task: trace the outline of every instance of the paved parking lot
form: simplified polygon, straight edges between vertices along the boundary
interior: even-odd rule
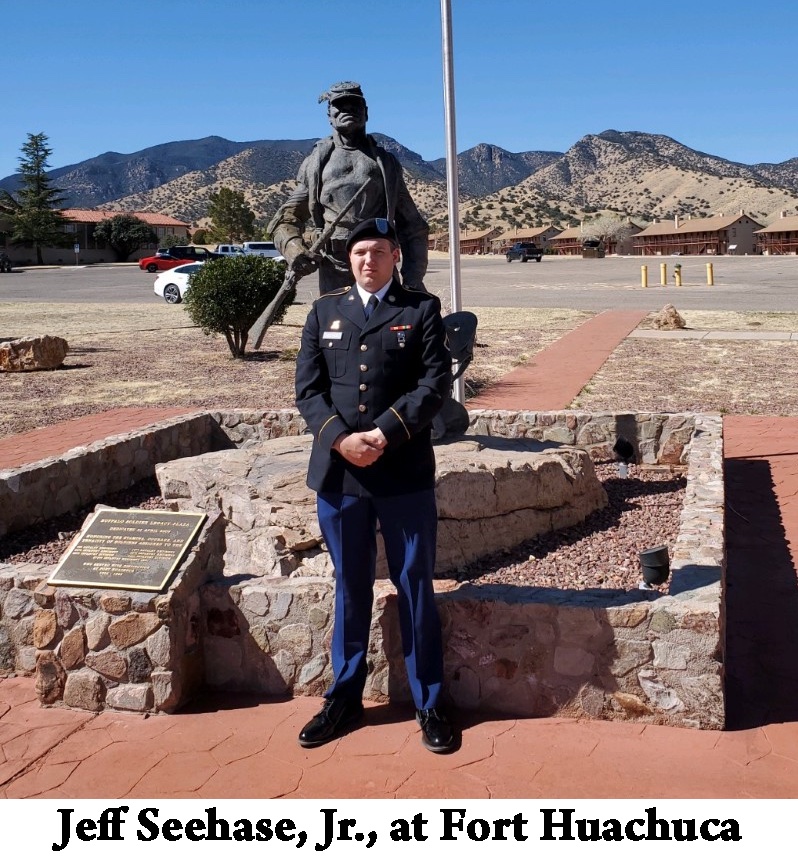
[[[648,258],[632,257],[595,260],[561,257],[544,257],[541,263],[507,263],[503,257],[463,257],[461,263],[463,308],[490,305],[498,307],[563,307],[586,310],[598,310],[633,307],[656,310],[669,301],[684,309],[747,311],[798,311],[798,257],[742,257],[692,258],[688,257]],[[425,283],[443,297],[451,295],[448,260],[434,259]],[[683,287],[674,286],[674,267],[681,264]],[[665,263],[668,286],[660,287],[660,265]],[[707,262],[713,265],[714,286],[707,286]],[[646,265],[649,288],[641,287],[641,268]]]
[[[660,309],[668,301],[683,309],[746,311],[798,311],[798,257],[631,257],[594,260],[549,256],[540,263],[506,263],[503,256],[475,257],[461,257],[461,307],[562,307],[595,311],[616,308]],[[0,301],[101,302],[162,302],[152,293],[153,276],[139,270],[134,264],[22,271],[0,275]],[[448,307],[451,295],[449,259],[433,252],[426,281],[428,288],[440,295]],[[309,303],[317,294],[316,277],[312,276],[299,282],[298,300]],[[674,286],[674,265],[681,264],[683,287]],[[660,264],[666,264],[668,286],[660,287]],[[715,286],[707,286],[707,262],[713,265]],[[648,289],[641,287],[641,268],[644,264],[648,269]]]

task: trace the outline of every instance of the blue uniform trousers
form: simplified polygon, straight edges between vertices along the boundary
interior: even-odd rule
[[[325,697],[340,696],[360,701],[367,676],[367,653],[372,613],[376,555],[376,524],[378,520],[385,545],[390,577],[397,591],[401,637],[409,685],[417,708],[435,708],[442,684],[443,665],[440,621],[434,599],[433,580],[437,527],[437,511],[433,489],[391,497],[359,497],[334,493],[319,493],[317,499],[319,524],[335,568],[336,595],[331,657],[334,679]]]

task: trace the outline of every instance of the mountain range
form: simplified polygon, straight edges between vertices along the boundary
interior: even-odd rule
[[[552,223],[562,226],[603,215],[643,222],[673,217],[700,217],[743,210],[765,225],[784,211],[798,212],[798,157],[779,163],[742,164],[688,148],[667,135],[609,130],[581,138],[567,152],[533,151],[514,153],[492,144],[482,143],[458,155],[461,225],[466,229],[527,227]],[[63,191],[66,207],[156,211],[200,225],[206,216],[209,196],[223,186],[242,191],[263,225],[293,188],[297,170],[316,140],[267,140],[236,142],[215,136],[195,140],[166,143],[129,154],[111,152],[48,172],[53,184]],[[446,225],[445,159],[427,161],[391,137],[374,133],[377,142],[397,156],[404,168],[409,190],[434,230]],[[0,180],[0,187],[13,192],[18,184],[15,175]]]

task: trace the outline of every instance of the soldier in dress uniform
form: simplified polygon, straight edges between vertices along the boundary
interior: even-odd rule
[[[385,217],[395,226],[402,256],[402,279],[405,286],[423,290],[423,281],[428,261],[428,225],[418,211],[406,187],[401,165],[396,157],[377,144],[366,132],[368,109],[361,87],[357,82],[345,81],[334,85],[318,99],[328,102],[328,117],[333,130],[332,136],[320,140],[300,167],[296,189],[278,211],[268,226],[276,245],[294,271],[301,277],[319,269],[319,286],[321,294],[352,284],[352,273],[347,260],[346,242],[353,227],[371,217]],[[310,256],[303,235],[307,226],[317,239],[362,187],[360,194],[334,229],[318,259]]]
[[[375,573],[377,521],[384,540],[390,577],[396,588],[405,662],[424,746],[435,752],[447,752],[455,746],[452,727],[439,707],[443,669],[441,631],[433,590],[437,521],[434,490],[435,465],[430,426],[451,387],[451,358],[446,347],[439,300],[429,293],[405,289],[394,275],[399,256],[397,232],[387,220],[375,218],[355,226],[346,245],[356,284],[319,297],[312,307],[304,327],[296,371],[296,403],[314,438],[308,472],[308,485],[317,492],[319,524],[335,568],[336,599],[331,659],[334,678],[322,709],[300,732],[299,743],[308,747],[328,742],[363,715],[362,696],[367,673],[367,655]]]

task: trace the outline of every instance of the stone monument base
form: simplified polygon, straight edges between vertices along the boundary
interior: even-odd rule
[[[493,552],[512,547],[541,534],[575,525],[608,502],[587,451],[553,442],[480,436],[436,447],[436,497],[439,521],[436,572],[443,575]],[[315,493],[305,485],[311,438],[307,436],[267,440],[239,449],[213,452],[160,464],[155,471],[164,497],[182,511],[221,512],[227,521],[225,575],[251,574],[263,576],[332,576],[331,563],[318,528]],[[378,577],[388,576],[383,553],[380,549]]]
[[[479,412],[471,415],[474,435],[492,437],[489,459],[519,439],[581,447],[594,456],[607,458],[619,433],[633,442],[639,462],[687,464],[687,486],[679,536],[671,550],[670,593],[463,585],[444,579],[436,582],[438,606],[443,620],[447,693],[457,706],[527,716],[571,716],[710,728],[723,728],[723,497],[721,420],[716,416],[691,415]],[[40,700],[45,705],[155,713],[173,712],[207,687],[271,694],[320,695],[329,681],[328,649],[332,618],[332,580],[320,574],[261,575],[251,569],[230,572],[223,559],[233,557],[227,540],[237,532],[226,515],[244,508],[219,503],[230,496],[222,494],[216,500],[197,542],[163,595],[48,586],[51,567],[0,565],[0,671],[35,672]],[[175,459],[218,443],[232,451],[254,447],[270,436],[291,436],[290,448],[302,448],[295,413],[229,413],[190,416],[69,453],[61,460],[47,461],[0,475],[0,508],[23,519],[56,497],[52,487],[67,487],[78,496],[99,491],[96,476],[122,481],[139,480],[147,458]],[[407,697],[393,590],[387,581],[377,582],[367,694],[372,699]],[[478,465],[468,481],[480,479],[478,449],[465,447],[461,457]],[[559,450],[564,477],[582,460]],[[240,483],[242,506],[251,491],[250,477]],[[488,471],[494,481],[500,470],[498,458]],[[501,516],[500,492],[491,509]],[[59,476],[67,472],[75,477],[65,483]],[[519,479],[510,468],[508,485]]]

